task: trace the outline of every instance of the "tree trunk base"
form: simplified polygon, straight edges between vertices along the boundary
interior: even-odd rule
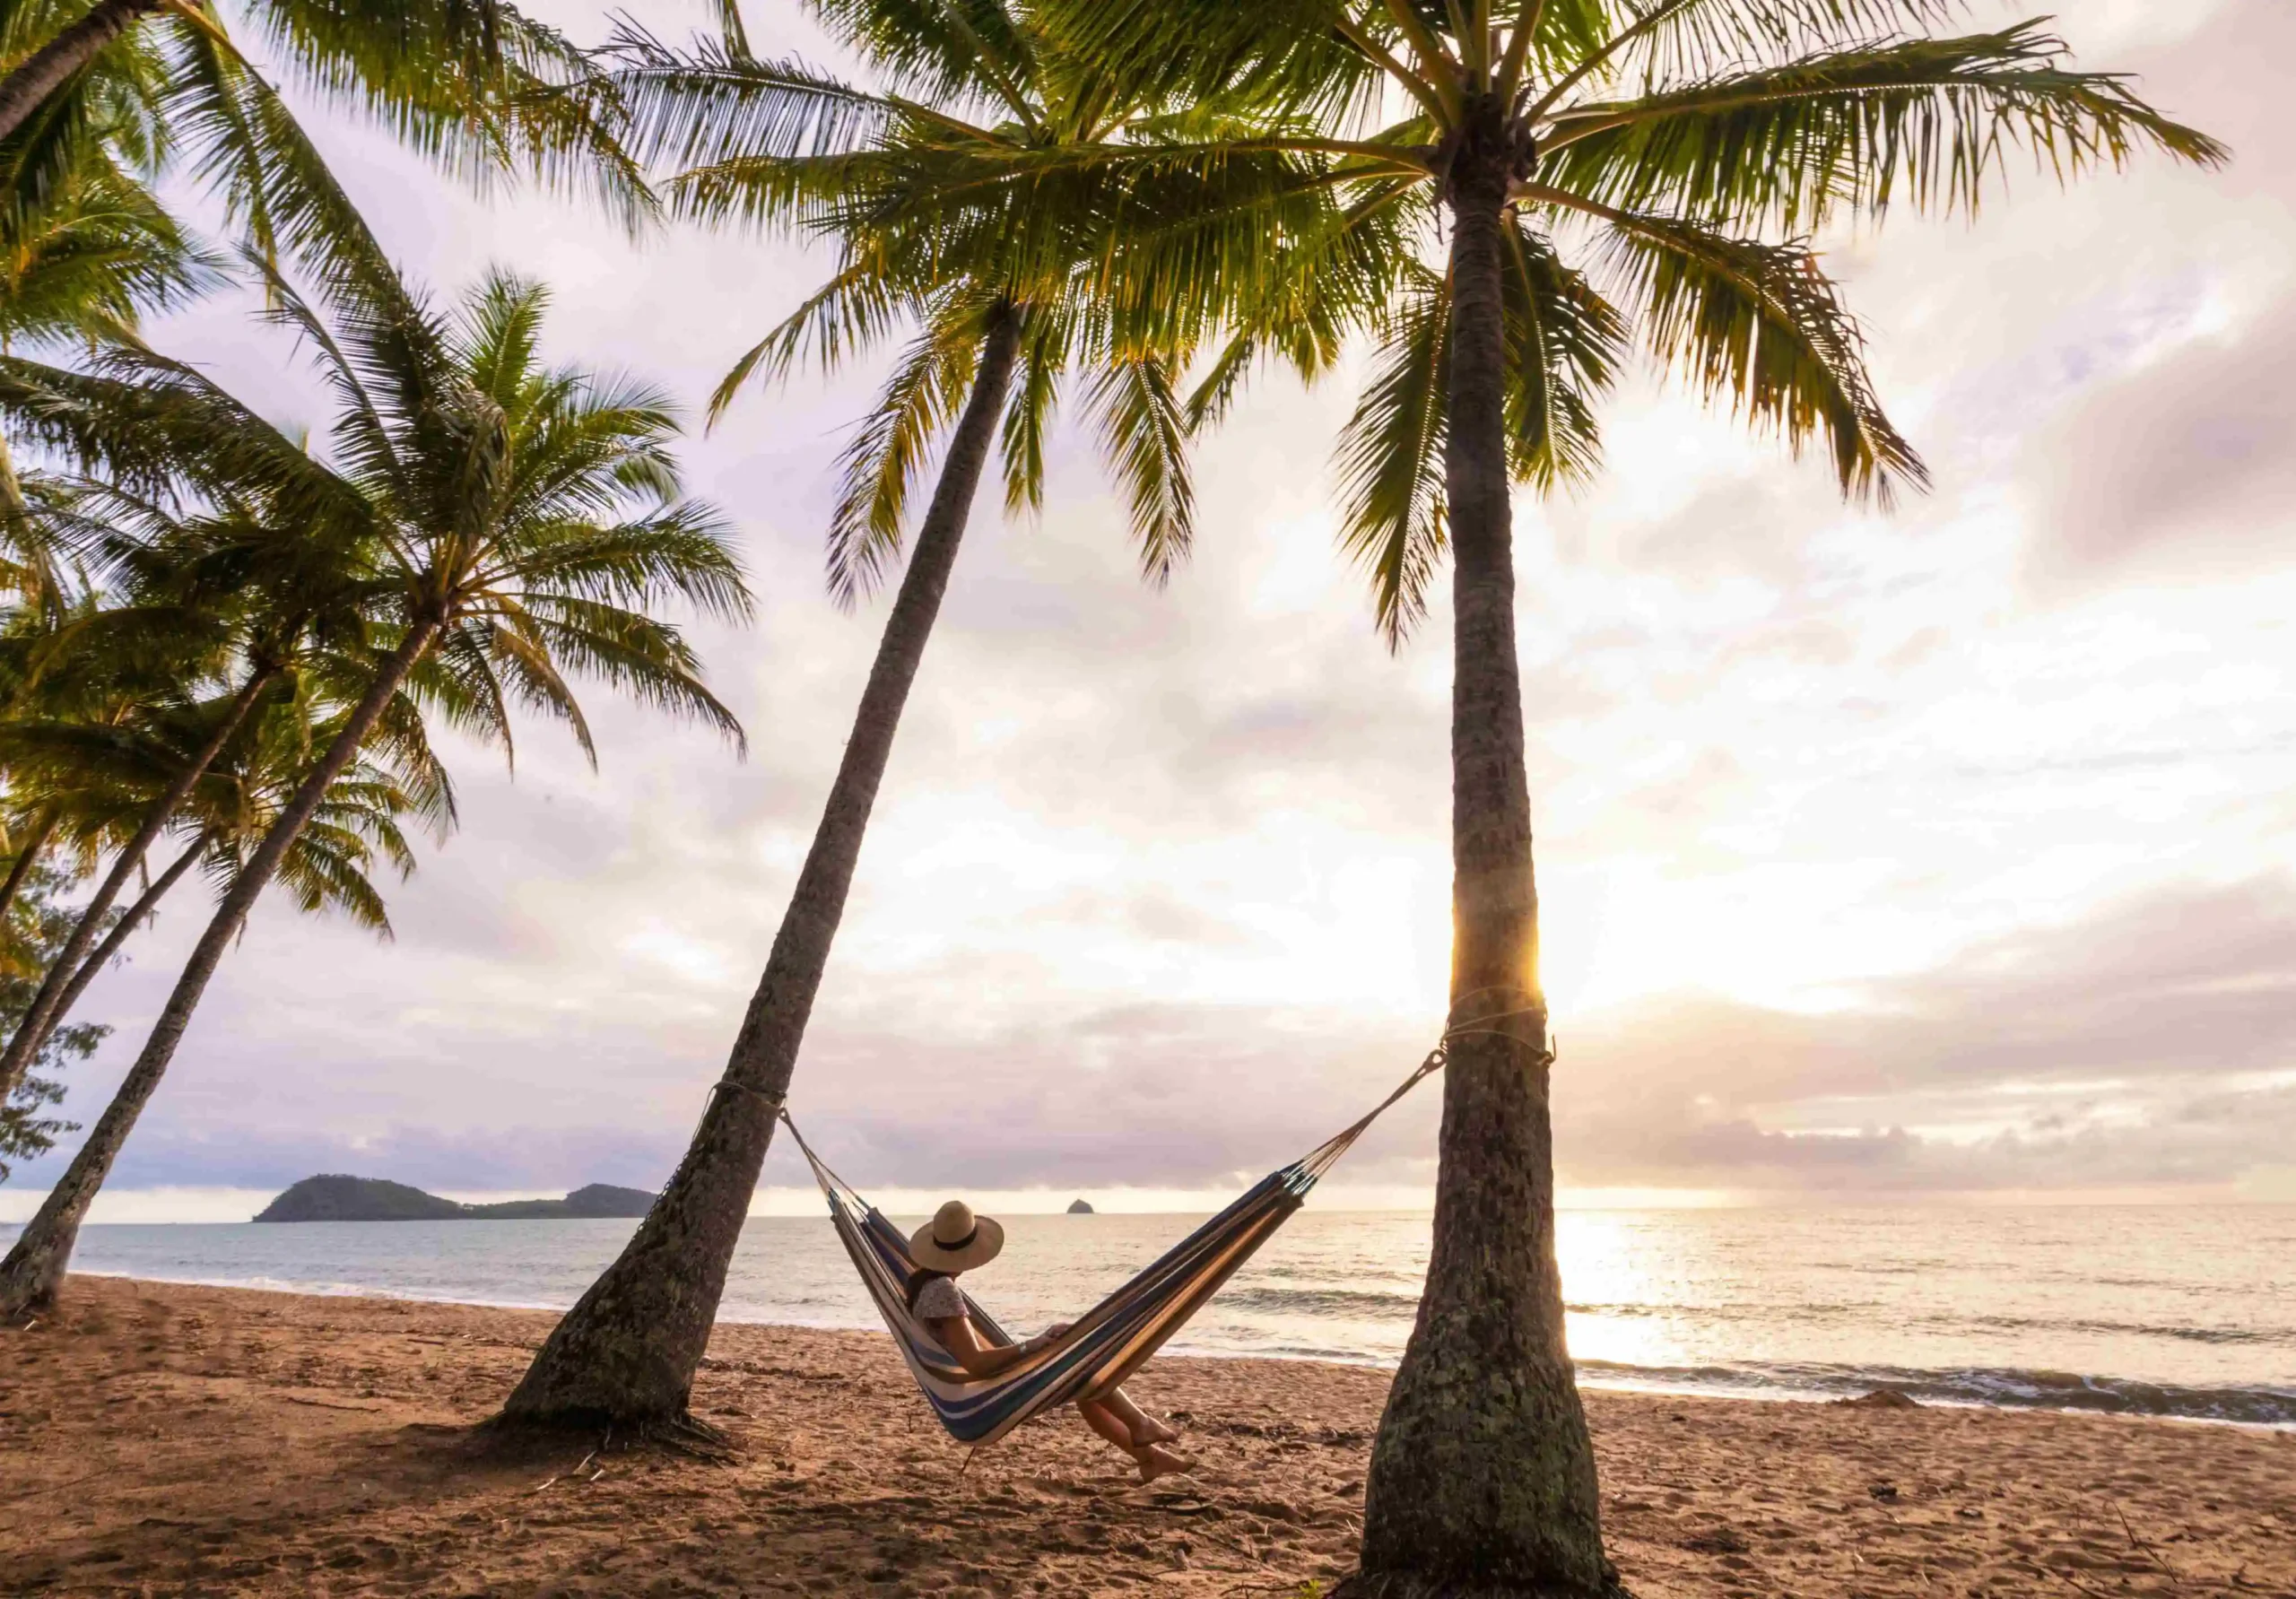
[[[71,1252],[72,1238],[62,1240],[59,1251],[57,1240],[47,1235],[35,1221],[19,1238],[0,1266],[0,1322],[18,1322],[30,1316],[46,1314],[54,1308]]]

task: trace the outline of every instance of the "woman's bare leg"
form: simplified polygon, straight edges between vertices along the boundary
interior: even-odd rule
[[[1129,1456],[1137,1449],[1130,1426],[1101,1402],[1087,1399],[1077,1401],[1077,1408],[1091,1429],[1105,1439]]]
[[[1101,1401],[1078,1400],[1077,1408],[1093,1431],[1133,1457],[1144,1483],[1169,1473],[1191,1469],[1193,1463],[1175,1455],[1152,1443],[1135,1445],[1131,1430],[1123,1419]]]
[[[1104,1396],[1097,1402],[1109,1411],[1126,1425],[1135,1444],[1143,1446],[1174,1442],[1180,1436],[1178,1430],[1168,1423],[1148,1416],[1120,1388]]]

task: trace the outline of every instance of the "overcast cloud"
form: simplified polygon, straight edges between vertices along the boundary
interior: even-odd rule
[[[2296,1194],[2296,139],[2281,111],[2296,16],[2277,0],[2066,0],[2057,22],[2088,65],[2135,69],[2151,98],[2231,142],[2238,164],[2205,176],[2152,161],[2063,196],[2029,177],[1973,226],[1916,222],[1828,245],[1870,332],[1882,390],[1935,469],[1936,491],[1885,518],[1841,508],[1817,462],[1796,463],[1649,378],[1628,384],[1608,413],[1609,473],[1578,500],[1518,504],[1522,623],[1565,1180],[1581,1188],[1828,1194]],[[1447,951],[1447,605],[1399,656],[1379,647],[1359,581],[1334,554],[1327,454],[1351,392],[1268,381],[1199,456],[1200,551],[1161,594],[1135,581],[1119,508],[1077,436],[1056,449],[1042,520],[1008,524],[985,495],[895,757],[792,1099],[816,1144],[858,1184],[1170,1198],[1273,1166],[1329,1133],[1414,1064],[1440,1020]],[[514,782],[492,755],[462,752],[463,830],[393,894],[394,943],[265,906],[224,969],[114,1181],[191,1214],[190,1189],[265,1189],[323,1169],[470,1193],[662,1179],[719,1068],[812,829],[883,612],[835,610],[819,581],[829,459],[881,372],[745,401],[688,455],[695,486],[736,520],[762,604],[753,629],[702,633],[714,680],[750,729],[751,758],[592,698],[603,768],[595,778],[553,729],[526,730]],[[355,127],[324,134],[391,246],[428,282],[454,289],[500,260],[555,286],[554,352],[665,381],[694,402],[821,270],[803,248],[675,233],[633,248],[578,206],[526,196],[482,204]],[[130,1057],[197,926],[181,904],[85,1002],[117,1034],[73,1079],[71,1110],[90,1120]],[[321,419],[320,395],[274,335],[219,302],[153,331],[284,418]],[[1434,1095],[1391,1117],[1344,1175],[1365,1199],[1408,1198],[1430,1179]],[[750,0],[760,48],[819,49],[787,0]],[[28,1212],[61,1154],[0,1187],[0,1216]],[[538,5],[595,38],[601,8]],[[768,1185],[803,1180],[778,1150]]]

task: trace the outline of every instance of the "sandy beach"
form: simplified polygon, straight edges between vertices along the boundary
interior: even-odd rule
[[[10,1594],[513,1595],[748,1594],[1061,1595],[1139,1589],[1196,1596],[1294,1592],[1344,1570],[1353,1549],[1367,1451],[1387,1378],[1375,1370],[1307,1363],[1167,1359],[1149,1369],[1134,1391],[1184,1421],[1203,1465],[1197,1476],[1138,1489],[1070,1416],[1029,1427],[973,1464],[934,1426],[882,1336],[764,1326],[722,1326],[698,1387],[696,1410],[732,1435],[738,1457],[722,1464],[573,1441],[509,1451],[472,1436],[552,1322],[542,1313],[78,1278],[56,1318],[0,1335],[0,1590]],[[1613,1555],[1642,1599],[1705,1596],[2296,1594],[2296,1437],[2193,1424],[2040,1413],[1727,1401],[1595,1392],[1588,1395]]]

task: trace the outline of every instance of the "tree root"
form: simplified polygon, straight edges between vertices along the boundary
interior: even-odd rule
[[[538,1444],[554,1446],[572,1438],[589,1441],[599,1455],[652,1448],[714,1464],[732,1464],[743,1458],[730,1434],[686,1412],[667,1417],[609,1422],[595,1416],[570,1415],[561,1418],[512,1418],[500,1412],[477,1425],[472,1436],[491,1447],[521,1449]]]

